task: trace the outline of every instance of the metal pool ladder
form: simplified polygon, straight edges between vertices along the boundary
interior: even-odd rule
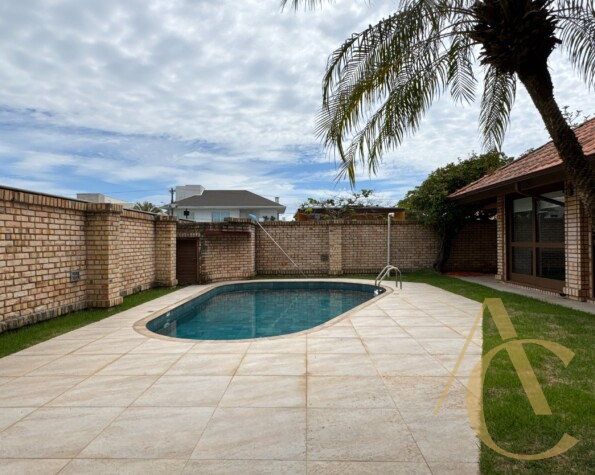
[[[395,272],[395,286],[399,286],[402,291],[402,275],[400,270],[398,267],[388,264],[382,270],[378,275],[375,280],[375,287],[379,288],[381,283],[386,277],[390,277],[391,270]]]

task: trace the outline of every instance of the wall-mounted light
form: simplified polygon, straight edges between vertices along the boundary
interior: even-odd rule
[[[185,209],[183,213],[186,219],[187,219],[190,213],[188,209]]]

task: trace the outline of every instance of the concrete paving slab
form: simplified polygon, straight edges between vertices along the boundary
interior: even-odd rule
[[[438,417],[432,414],[481,304],[424,284],[405,283],[403,289],[391,292],[323,327],[293,335],[248,341],[180,341],[138,332],[132,326],[147,316],[187,298],[206,286],[191,286],[0,360],[0,473],[102,473],[307,474],[477,474],[478,444],[467,418],[464,400],[469,369],[481,350],[481,332],[477,332]]]

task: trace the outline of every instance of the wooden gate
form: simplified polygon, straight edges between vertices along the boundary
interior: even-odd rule
[[[176,276],[179,284],[198,284],[199,271],[198,266],[198,251],[199,253],[198,239],[177,239],[176,258]]]

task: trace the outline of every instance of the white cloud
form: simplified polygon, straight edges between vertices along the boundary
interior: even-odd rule
[[[332,160],[323,153],[312,133],[321,95],[321,81],[328,55],[349,36],[390,13],[395,3],[346,0],[329,3],[314,11],[279,11],[279,0],[208,1],[188,0],[102,0],[94,3],[75,0],[4,1],[0,6],[0,69],[2,73],[0,104],[12,111],[9,122],[1,122],[0,177],[5,183],[8,179],[44,186],[40,191],[76,188],[59,183],[66,173],[79,181],[80,191],[104,186],[145,189],[144,182],[165,189],[174,184],[201,183],[210,188],[247,188],[261,194],[285,197],[282,201],[298,203],[320,191],[334,192]],[[444,99],[435,105],[415,136],[406,139],[402,147],[385,155],[377,180],[367,187],[387,189],[393,198],[414,186],[430,170],[481,149],[477,130],[478,104],[462,107]],[[517,155],[548,140],[542,124],[528,98],[520,89],[505,147],[506,153]],[[551,65],[559,103],[588,113],[595,111],[595,99],[557,55]],[[358,176],[367,184],[368,175],[364,170]]]

